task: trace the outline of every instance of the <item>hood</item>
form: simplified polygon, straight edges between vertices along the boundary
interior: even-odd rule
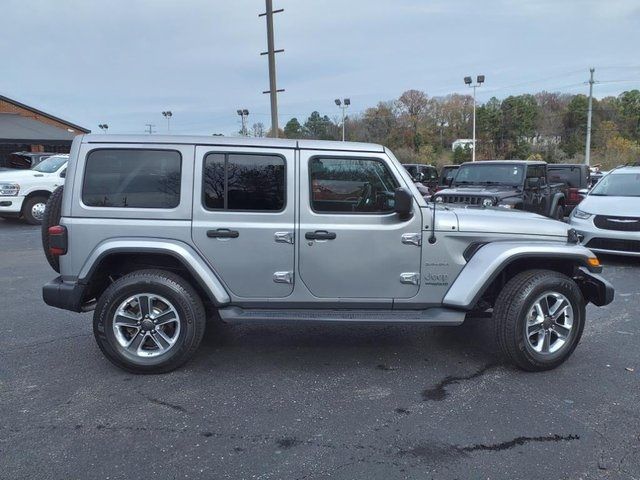
[[[30,179],[41,177],[45,177],[47,174],[31,170],[15,169],[9,169],[0,171],[0,182],[17,182],[21,180]]]
[[[437,194],[437,196],[446,195],[485,197],[496,198],[500,199],[518,195],[518,191],[517,188],[501,185],[493,185],[489,186],[479,185],[461,186],[440,190]]]
[[[596,215],[617,216],[640,217],[640,197],[629,197],[607,196],[588,195],[576,208],[585,212]]]
[[[565,223],[533,213],[499,208],[455,208],[458,219],[460,232],[496,233],[511,234],[515,237],[519,235],[528,235],[562,237],[566,237],[570,226]]]

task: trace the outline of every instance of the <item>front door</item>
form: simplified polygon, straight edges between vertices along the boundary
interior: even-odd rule
[[[293,149],[262,149],[258,152],[250,148],[198,146],[196,152],[192,239],[199,250],[203,254],[233,296],[245,298],[282,298],[291,294],[294,286],[294,215],[295,209],[294,192],[295,166]]]
[[[356,153],[336,156],[323,151],[303,151],[300,155],[300,219],[298,234],[300,240],[299,269],[300,279],[314,296],[322,298],[349,299],[366,298],[389,299],[389,306],[393,298],[408,298],[417,294],[419,288],[421,256],[420,242],[422,222],[420,210],[415,202],[412,218],[401,220],[394,211],[393,198],[395,188],[407,186],[394,165],[382,154]]]

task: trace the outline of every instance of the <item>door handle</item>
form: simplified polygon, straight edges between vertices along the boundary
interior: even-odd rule
[[[310,240],[332,240],[336,238],[336,232],[330,232],[323,230],[318,230],[314,232],[305,232],[305,239]]]
[[[237,231],[224,228],[220,228],[216,230],[208,230],[206,233],[208,238],[239,238],[239,232]]]

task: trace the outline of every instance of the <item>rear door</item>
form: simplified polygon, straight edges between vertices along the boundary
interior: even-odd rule
[[[281,298],[292,294],[294,283],[294,181],[295,175],[294,150],[282,149],[226,147],[197,146],[196,151],[192,238],[195,244],[211,265],[232,295],[243,298]]]

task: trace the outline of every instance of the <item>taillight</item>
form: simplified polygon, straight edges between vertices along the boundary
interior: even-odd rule
[[[579,202],[583,199],[582,198],[579,193],[578,194],[579,190],[578,188],[572,188],[569,188],[568,192],[569,200]]]
[[[65,255],[67,252],[67,230],[65,226],[56,225],[48,228],[49,242],[49,251],[52,255],[56,256]]]

